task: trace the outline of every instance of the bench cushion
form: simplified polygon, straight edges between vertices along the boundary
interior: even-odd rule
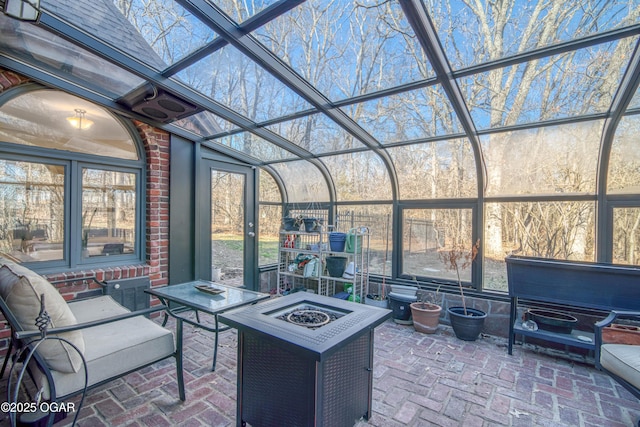
[[[637,388],[640,388],[640,346],[619,344],[605,344],[601,346],[601,353],[600,362],[602,367],[620,377],[624,379]]]
[[[89,386],[118,376],[174,354],[175,344],[172,332],[162,327],[143,315],[90,328],[83,329],[86,350],[84,354],[87,364]],[[101,319],[130,312],[108,296],[102,296],[95,298],[68,303],[71,309],[80,323]],[[52,371],[57,397],[62,397],[80,390],[84,387],[84,368],[75,374]],[[41,385],[46,385],[45,379],[41,377],[36,381]]]
[[[39,330],[35,323],[40,311],[40,295],[43,294],[45,298],[45,308],[51,319],[50,328],[76,325],[77,321],[67,304],[56,288],[43,277],[25,267],[0,257],[0,295],[25,331]],[[51,369],[67,373],[78,372],[81,366],[81,357],[70,345],[58,340],[47,340],[38,347],[38,352]],[[58,335],[68,340],[82,352],[84,351],[84,344],[82,332],[74,331]]]

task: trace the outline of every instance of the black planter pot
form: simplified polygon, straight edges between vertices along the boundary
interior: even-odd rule
[[[295,218],[287,217],[283,219],[283,229],[286,231],[297,231],[299,230],[301,221]]]
[[[347,257],[333,256],[327,256],[325,260],[326,264],[326,268],[329,276],[334,277],[342,277],[343,273],[344,273],[347,261]]]
[[[452,327],[458,339],[469,341],[475,341],[478,337],[482,330],[487,314],[480,310],[469,308],[467,310],[468,315],[464,315],[464,307],[451,307],[447,309]]]

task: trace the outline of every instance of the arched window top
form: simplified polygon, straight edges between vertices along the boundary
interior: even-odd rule
[[[105,109],[82,99],[56,90],[40,89],[21,93],[0,105],[0,140],[17,144],[88,154],[94,154],[126,160],[139,160],[135,142],[123,124]]]

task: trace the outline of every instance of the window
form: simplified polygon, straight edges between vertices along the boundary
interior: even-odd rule
[[[473,246],[472,235],[473,209],[435,208],[433,209],[404,209],[402,220],[402,274],[417,277],[427,277],[457,282],[457,276],[455,271],[451,271],[439,255],[443,250],[447,251],[456,248],[467,248],[470,252]],[[460,271],[460,279],[467,282],[471,282],[471,270],[470,266]]]
[[[279,189],[272,175],[263,170],[259,170],[259,217],[258,221],[259,229],[259,245],[258,249],[259,255],[259,265],[262,266],[276,263],[278,259],[278,252],[279,232],[282,219],[282,200]]]
[[[99,155],[124,160],[139,160],[135,143],[127,129],[108,111],[92,103],[62,92],[44,89],[28,91],[18,89],[2,95],[0,99],[0,141],[9,142],[29,147],[36,147],[92,155]]]
[[[595,261],[595,210],[596,206],[594,201],[525,201],[521,202],[487,203],[485,211],[484,274],[484,289],[507,291],[506,265],[504,259],[509,254],[581,261]]]
[[[0,219],[0,251],[22,261],[46,261],[63,259],[64,254],[65,232],[64,209],[66,167],[59,164],[26,162],[0,159],[0,208],[2,212]]]
[[[59,91],[41,89],[17,88],[0,95],[0,204],[2,215],[0,251],[26,263],[36,263],[32,267],[93,265],[113,261],[113,257],[124,259],[142,259],[142,188],[143,162],[140,158],[135,140],[125,126],[108,111],[96,105]]]
[[[640,265],[640,207],[621,207],[613,209],[613,257],[612,262],[620,264]]]
[[[402,146],[387,149],[394,163],[398,178],[400,199],[423,199],[476,197],[477,191],[475,161],[471,145],[467,139],[455,139],[443,141]]]
[[[488,174],[487,191],[488,196],[539,195],[595,194],[599,142],[602,135],[603,121],[596,120],[584,122],[491,134],[482,136],[481,143]]]
[[[87,168],[83,168],[82,179],[82,257],[88,257],[105,256],[134,253],[135,249],[136,210],[136,174]]]
[[[638,194],[639,190],[640,174],[640,150],[638,150],[638,132],[640,132],[640,115],[624,116],[616,130],[616,134],[612,144],[607,183],[607,194]]]
[[[366,226],[370,229],[369,266],[369,273],[390,277],[392,273],[393,247],[392,236],[392,207],[389,203],[380,205],[342,205],[337,208],[337,213],[336,222],[338,229],[345,232],[354,227]]]

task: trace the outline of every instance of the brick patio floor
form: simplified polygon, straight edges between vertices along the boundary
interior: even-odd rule
[[[485,336],[473,343],[457,340],[449,327],[442,326],[435,335],[416,333],[411,326],[404,326],[388,321],[376,329],[373,416],[367,421],[356,421],[355,426],[592,426],[631,426],[640,414],[640,403],[629,393],[587,363],[540,351],[532,347],[515,346],[513,357],[507,354],[506,340]],[[178,400],[173,358],[113,382],[89,393],[80,414],[78,426],[235,426],[236,394],[236,332],[232,330],[221,333],[217,371],[211,373],[213,334],[185,325],[185,374],[187,401],[183,403]],[[6,397],[6,381],[0,383],[2,396]],[[0,419],[0,425],[9,425],[6,417]],[[64,426],[71,425],[69,419],[56,425]]]

